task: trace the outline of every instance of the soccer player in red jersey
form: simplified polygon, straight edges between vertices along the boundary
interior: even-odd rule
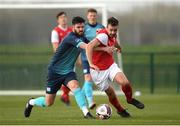
[[[120,85],[126,97],[128,103],[133,105],[140,109],[144,109],[144,104],[132,97],[132,89],[131,85],[129,81],[123,72],[114,61],[113,57],[113,53],[114,51],[121,52],[121,49],[116,39],[119,21],[116,18],[112,17],[108,19],[107,27],[106,28],[99,31],[95,39],[94,39],[88,44],[87,48],[86,53],[89,63],[91,70],[90,68],[90,73],[94,82],[99,89],[99,90],[104,91],[107,95],[111,104],[117,109],[117,112],[120,116],[125,117],[130,117],[130,115],[120,104],[113,88],[111,84],[113,81]],[[97,50],[95,49],[97,48],[101,48],[105,51]]]
[[[57,26],[52,30],[51,37],[51,41],[53,48],[54,52],[56,52],[56,50],[66,35],[70,33],[72,30],[72,28],[70,27],[68,27],[67,22],[67,14],[65,12],[62,12],[58,13],[56,17],[57,19],[58,26]],[[68,88],[63,85],[62,84],[61,91],[62,89],[62,94],[60,98],[62,102],[63,102],[67,105],[69,105],[70,104],[69,93],[70,90]]]

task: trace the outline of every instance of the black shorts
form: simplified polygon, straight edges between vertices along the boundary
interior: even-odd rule
[[[48,71],[47,81],[46,88],[46,93],[49,94],[53,94],[57,93],[57,92],[60,88],[62,85],[62,84],[66,86],[67,85],[69,81],[73,80],[77,80],[77,78],[75,72],[71,72],[67,74],[62,75],[55,73],[51,71]]]

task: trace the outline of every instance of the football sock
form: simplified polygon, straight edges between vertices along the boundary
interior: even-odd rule
[[[83,92],[84,92],[89,105],[92,105],[93,103],[93,95],[92,82],[90,81],[85,81],[84,84],[83,88]]]
[[[46,107],[45,97],[37,97],[39,98],[31,99],[29,102],[29,104],[32,105],[36,105],[42,107]]]
[[[131,101],[132,99],[132,89],[130,85],[131,84],[125,84],[127,85],[122,85],[122,90],[124,93],[126,97],[127,101]]]
[[[80,108],[83,112],[84,115],[86,115],[88,111],[86,104],[85,96],[84,95],[80,88],[78,88],[74,90],[73,93],[75,97],[77,103]]]
[[[116,108],[118,112],[120,112],[124,111],[124,109],[120,104],[117,98],[118,97],[111,98],[113,97],[109,97],[109,100],[112,105]]]
[[[66,87],[63,85],[62,84],[61,89],[63,92],[62,97],[68,101],[69,99],[69,94],[70,90]]]
[[[86,106],[84,107],[81,108],[81,109],[83,113],[84,116],[86,116],[89,111]]]

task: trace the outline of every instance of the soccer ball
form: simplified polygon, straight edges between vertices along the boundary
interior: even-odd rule
[[[105,119],[109,119],[111,117],[112,113],[112,108],[107,104],[102,104],[98,106],[96,110],[96,115],[98,119],[103,119],[101,120]]]

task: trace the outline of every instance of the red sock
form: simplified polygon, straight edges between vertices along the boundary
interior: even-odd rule
[[[118,112],[122,112],[124,109],[120,104],[117,98],[116,97],[114,98],[109,97],[109,100],[112,105],[116,108]]]
[[[69,101],[69,94],[70,90],[68,88],[63,85],[62,85],[61,89],[63,92],[62,97],[63,97],[65,101]]]
[[[132,89],[130,84],[125,84],[127,85],[122,85],[122,90],[124,93],[128,102],[132,100]]]

